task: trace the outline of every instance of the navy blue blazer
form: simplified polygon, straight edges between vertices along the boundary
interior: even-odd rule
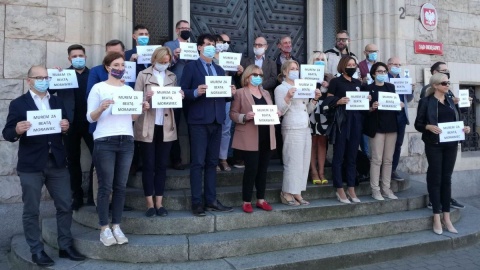
[[[188,104],[188,108],[187,124],[210,124],[215,123],[222,124],[226,117],[226,110],[225,112],[226,101],[230,101],[232,98],[206,98],[205,94],[198,97],[194,97],[194,92],[199,85],[205,84],[205,76],[208,76],[207,72],[202,64],[200,59],[187,63],[184,69],[181,84],[181,88],[185,94],[185,98],[190,101]],[[217,76],[225,76],[225,71],[218,65],[212,62],[212,66],[216,69]]]
[[[169,70],[175,74],[177,79],[177,82],[181,82],[182,80],[183,71],[185,66],[191,60],[177,59],[177,61],[176,61],[172,59],[171,66],[170,64]],[[172,55],[174,50],[180,47],[180,43],[178,39],[170,41],[169,41],[164,44],[164,46],[168,47],[172,51]]]
[[[26,120],[26,111],[38,110],[32,97],[29,91],[21,96],[11,101],[6,124],[2,132],[3,136],[7,141],[14,142],[19,141],[17,171],[22,172],[39,172],[46,168],[49,152],[49,148],[53,155],[58,168],[65,168],[67,164],[65,147],[64,146],[62,133],[31,136],[26,136],[26,132],[20,136],[16,133],[15,129],[18,122]],[[66,119],[66,112],[61,99],[51,94],[49,101],[51,109],[62,109],[62,119]]]
[[[132,55],[137,53],[137,50],[135,46],[134,48],[125,52],[125,61],[130,61],[130,59]],[[138,64],[137,62],[136,67],[136,75],[137,77],[139,73],[144,70],[152,64],[147,64],[147,66],[144,65],[146,64]],[[132,88],[134,87],[133,85]]]

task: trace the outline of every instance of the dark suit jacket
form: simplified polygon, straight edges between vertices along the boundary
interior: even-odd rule
[[[169,70],[175,74],[177,79],[177,84],[180,84],[182,80],[183,71],[186,64],[191,61],[187,60],[179,59],[176,62],[173,58],[172,61],[170,68],[169,66]],[[179,44],[180,43],[177,38],[176,40],[169,41],[164,44],[164,46],[168,47],[172,51],[172,55],[174,50],[180,47]]]
[[[6,124],[2,132],[3,136],[7,141],[14,142],[19,141],[17,171],[22,172],[39,172],[46,168],[50,148],[55,160],[56,164],[58,168],[65,168],[67,164],[66,159],[66,153],[63,141],[63,137],[62,133],[31,136],[26,136],[26,132],[22,136],[18,136],[15,130],[17,123],[26,120],[27,111],[38,110],[32,97],[29,91],[21,96],[11,101]],[[62,109],[62,118],[66,120],[66,114],[62,100],[55,96],[50,95],[49,102],[51,109]]]
[[[222,98],[206,98],[205,94],[198,97],[194,97],[194,92],[198,86],[205,83],[205,76],[208,76],[207,72],[202,64],[200,59],[192,61],[187,64],[184,69],[181,87],[185,94],[185,99],[190,100],[187,119],[187,124],[211,124],[215,122],[221,125],[224,121],[226,116],[225,105],[226,107],[226,101],[230,101],[232,99]],[[212,62],[212,66],[216,69],[217,76],[225,76],[225,71],[219,66]]]
[[[281,73],[281,68],[282,64],[280,58],[281,60],[281,53],[275,58],[275,62],[277,66],[277,75]],[[298,58],[297,60],[291,53],[291,59],[289,60],[293,60],[298,62]]]
[[[264,75],[263,80],[262,87],[266,90],[267,90],[272,94],[274,90],[277,85],[277,67],[274,61],[270,60],[266,55],[263,61],[262,67],[263,75]],[[255,57],[256,56],[248,58],[244,58],[241,60],[241,64],[244,69],[248,67],[250,65],[255,64]]]
[[[130,59],[132,55],[137,53],[136,47],[134,47],[134,48],[125,52],[125,61],[130,61]],[[143,71],[144,70],[151,65],[152,64],[147,64],[147,66],[146,68],[145,64],[138,64],[137,62],[136,67],[136,76],[138,76],[139,72]],[[133,89],[133,86],[132,87]]]

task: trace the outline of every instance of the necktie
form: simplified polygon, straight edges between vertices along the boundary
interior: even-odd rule
[[[211,64],[207,63],[206,66],[207,64],[207,71],[209,76],[213,76],[213,72],[211,68]]]

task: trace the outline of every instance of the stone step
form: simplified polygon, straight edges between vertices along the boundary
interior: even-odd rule
[[[311,205],[294,207],[276,203],[272,205],[273,211],[267,212],[254,208],[254,214],[245,214],[240,207],[235,207],[233,212],[229,213],[207,212],[207,217],[194,217],[190,211],[169,211],[169,217],[146,217],[143,210],[137,211],[123,212],[122,223],[122,230],[129,234],[142,234],[163,235],[209,233],[217,231],[223,231],[294,223],[298,223],[368,215],[373,215],[424,208],[426,204],[426,195],[422,188],[423,184],[414,182],[413,188],[397,193],[398,200],[377,201],[369,196],[361,196],[362,204],[345,205],[333,198],[329,198],[310,201]],[[93,228],[98,228],[98,218],[95,207],[83,207],[78,211],[74,211],[74,220],[82,225]]]
[[[99,230],[85,227],[75,223],[71,226],[75,245],[78,250],[89,258],[96,259],[134,263],[192,261],[217,259],[255,254],[335,243],[414,232],[431,228],[432,224],[431,210],[425,208],[415,210],[331,220],[326,220],[296,224],[290,224],[247,229],[190,235],[127,235],[130,244],[106,247],[99,241]],[[45,242],[51,246],[57,247],[56,219],[43,219],[43,226],[42,235]],[[451,214],[453,223],[459,219],[459,210],[454,210]]]
[[[166,191],[163,201],[165,208],[169,210],[187,210],[191,209],[191,196],[190,189],[185,189],[181,190],[176,190]],[[241,205],[242,201],[242,186],[226,186],[217,188],[217,199],[221,201],[223,205],[232,206]],[[310,200],[326,198],[331,198],[335,196],[334,190],[332,185],[314,185],[308,182],[306,191],[302,192],[302,196],[307,200]],[[145,199],[143,190],[136,188],[127,188],[125,204],[137,210],[144,211],[146,210]],[[267,183],[265,198],[269,203],[280,203],[280,195],[282,183]],[[392,181],[391,187],[394,192],[398,192],[408,189],[410,185],[410,181],[408,179],[400,182]],[[356,189],[357,196],[363,196],[371,194],[370,186],[369,182],[362,182]],[[256,200],[254,191],[253,201]]]

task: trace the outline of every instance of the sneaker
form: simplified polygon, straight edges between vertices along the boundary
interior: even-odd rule
[[[114,237],[110,228],[106,228],[103,232],[100,233],[100,240],[105,246],[109,246],[117,244],[117,240]]]
[[[121,245],[122,244],[128,243],[128,239],[124,234],[118,225],[113,227],[113,236],[115,237],[117,244]]]
[[[380,192],[381,191],[376,190],[372,190],[372,198],[374,198],[376,200],[383,201],[384,199]]]
[[[390,199],[395,200],[393,199],[397,199],[399,198],[395,195],[394,195],[393,191],[389,190],[385,192],[384,191],[384,195],[383,193],[382,196],[387,198]]]
[[[245,168],[244,161],[237,161],[233,166],[236,168],[242,169]]]
[[[452,197],[450,204],[451,207],[458,209],[464,209],[465,207],[465,206],[459,203],[454,199]]]
[[[427,208],[432,209],[433,207],[431,202],[430,201],[427,205]]]
[[[404,178],[400,177],[396,171],[393,171],[391,176],[391,180],[400,181],[404,181]]]

